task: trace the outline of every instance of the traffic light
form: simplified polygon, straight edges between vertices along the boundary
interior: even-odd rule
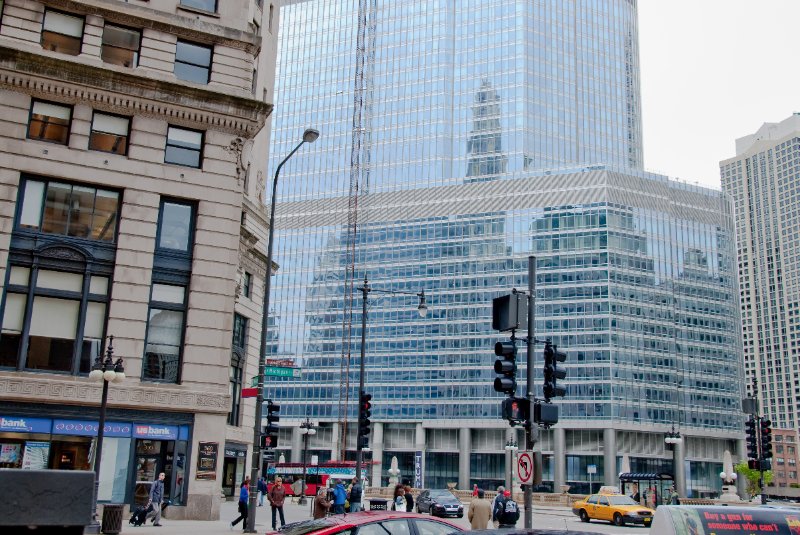
[[[772,438],[771,421],[766,418],[761,418],[760,423],[761,449],[761,460],[764,461],[773,457],[772,446]]]
[[[495,372],[500,375],[494,379],[494,389],[498,392],[503,392],[513,397],[516,390],[516,372],[517,368],[516,364],[517,348],[514,339],[510,341],[500,342],[495,343],[495,353],[498,357],[494,365]]]
[[[261,437],[261,442],[260,446],[264,449],[277,447],[279,427],[277,423],[280,419],[279,413],[280,407],[271,400],[267,400],[267,424],[265,428],[264,433]]]
[[[749,459],[748,462],[748,468],[754,470],[759,470],[760,468],[760,461],[759,461],[755,459]]]
[[[749,459],[758,459],[757,430],[755,418],[750,417],[746,422],[746,433],[747,455]]]
[[[371,403],[372,395],[362,391],[360,395],[359,406],[358,443],[358,449],[360,450],[369,448],[370,423],[371,409]]]
[[[502,417],[510,422],[513,427],[517,423],[525,422],[529,417],[530,404],[528,400],[524,398],[512,397],[508,397],[501,402],[501,409]]]
[[[566,389],[557,385],[558,380],[562,380],[566,378],[566,371],[558,369],[557,363],[566,361],[567,354],[558,350],[556,345],[552,344],[548,341],[545,345],[544,352],[544,377],[543,394],[546,402],[549,402],[552,397],[562,397],[566,395]]]

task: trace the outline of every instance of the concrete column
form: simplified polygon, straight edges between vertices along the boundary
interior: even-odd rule
[[[561,487],[566,484],[566,436],[564,428],[555,428],[553,431],[553,463],[554,485],[554,493],[561,493]]]
[[[675,482],[675,487],[679,496],[686,497],[686,481],[684,465],[685,457],[685,448],[687,437],[683,436],[681,441],[673,445],[673,458]]]
[[[291,441],[291,449],[289,462],[298,463],[303,463],[303,435],[300,431],[299,427],[292,428]]]
[[[382,463],[384,444],[384,424],[380,422],[373,422],[372,427],[371,445],[372,453],[372,459],[377,463],[372,465],[371,474],[369,484],[373,487],[381,487],[381,477],[383,470]]]
[[[733,460],[734,467],[739,462],[747,460],[747,451],[745,439],[735,440],[736,456]],[[749,496],[747,492],[747,478],[743,477],[737,477],[736,485],[738,494],[742,499],[749,500]]]
[[[464,427],[459,430],[459,467],[458,490],[467,490],[471,488],[470,483],[470,464],[471,442],[471,429],[468,427]]]
[[[604,485],[611,486],[615,486],[618,484],[617,479],[617,451],[616,430],[612,429],[605,429],[603,437],[604,469]]]
[[[340,458],[341,445],[340,444],[340,437],[341,427],[337,421],[331,424],[332,428],[331,443],[331,460],[339,460]]]
[[[415,456],[417,451],[422,451],[421,468],[422,487],[424,488],[425,461],[426,439],[426,431],[421,422],[416,424],[415,437]],[[414,479],[416,475],[415,473],[412,479],[412,486],[415,484]]]

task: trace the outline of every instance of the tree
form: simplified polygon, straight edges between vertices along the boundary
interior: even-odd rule
[[[751,498],[760,494],[762,490],[759,485],[760,474],[759,470],[749,468],[747,461],[742,461],[735,466],[734,469],[741,477],[745,477],[747,482],[747,489],[748,494]],[[769,485],[773,478],[773,473],[771,470],[763,471],[763,480],[765,485]]]

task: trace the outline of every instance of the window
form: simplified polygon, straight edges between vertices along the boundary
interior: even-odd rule
[[[273,25],[274,9],[274,5],[270,4],[269,8],[268,21],[268,29],[271,34],[273,31]]]
[[[186,299],[186,287],[182,286],[154,283],[151,292],[142,376],[143,380],[177,383],[180,381],[180,373],[185,319]]]
[[[228,417],[228,425],[238,426],[240,422],[241,404],[241,392],[246,351],[247,339],[247,318],[238,314],[234,314],[231,366],[230,367],[230,382],[231,408]]]
[[[157,241],[158,249],[181,253],[190,254],[193,241],[194,206],[184,202],[166,200],[162,202],[159,217],[159,224]]]
[[[249,298],[251,297],[252,279],[252,274],[248,272],[244,272],[242,283],[242,292],[245,297]]]
[[[114,191],[99,189],[90,186],[74,185],[52,181],[38,180],[26,180],[22,187],[22,201],[19,205],[19,215],[17,219],[17,229],[37,231],[47,234],[58,234],[93,240],[111,242],[115,240],[116,226],[118,214],[119,193]]]
[[[194,8],[213,13],[216,13],[217,7],[217,0],[180,0],[180,6]]]
[[[92,275],[88,270],[81,272],[69,272],[25,266],[12,265],[0,336],[0,366],[13,367],[19,366],[24,369],[73,373],[88,373],[95,358],[101,351],[105,321],[109,282],[109,277]],[[33,300],[29,303],[27,293],[33,285]],[[30,308],[30,322],[26,326],[25,319]],[[88,281],[88,291],[84,291],[86,285],[84,281]]]
[[[415,525],[419,534],[420,535],[448,535],[452,533],[452,528],[448,525],[442,524],[428,520],[415,519],[411,520]]]
[[[72,55],[79,55],[81,51],[82,38],[84,26],[84,18],[47,9],[45,12],[42,30],[41,43],[42,47],[47,50]]]
[[[110,24],[106,24],[103,31],[102,42],[101,57],[104,62],[131,68],[138,66],[139,55],[141,40],[141,33],[140,31]]]
[[[210,79],[210,75],[212,60],[212,47],[179,40],[177,44],[174,71],[175,76],[182,80],[203,84],[208,84]]]
[[[68,143],[71,119],[72,108],[69,106],[34,100],[32,101],[27,138],[47,141],[66,145]]]
[[[168,130],[165,152],[165,163],[169,163],[197,168],[201,167],[204,137],[202,132],[196,131],[170,126]]]
[[[89,149],[95,150],[123,155],[127,154],[130,123],[130,118],[95,112],[93,117],[89,143]]]
[[[362,525],[358,530],[358,535],[409,535],[411,532],[408,523],[405,519],[400,520],[390,520]]]

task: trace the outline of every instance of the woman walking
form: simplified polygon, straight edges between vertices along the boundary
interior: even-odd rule
[[[235,520],[231,522],[231,528],[232,528],[241,521],[243,521],[243,530],[246,530],[246,520],[248,516],[249,487],[250,481],[249,476],[247,476],[242,483],[240,489],[240,493],[238,505],[238,510],[240,514]]]

